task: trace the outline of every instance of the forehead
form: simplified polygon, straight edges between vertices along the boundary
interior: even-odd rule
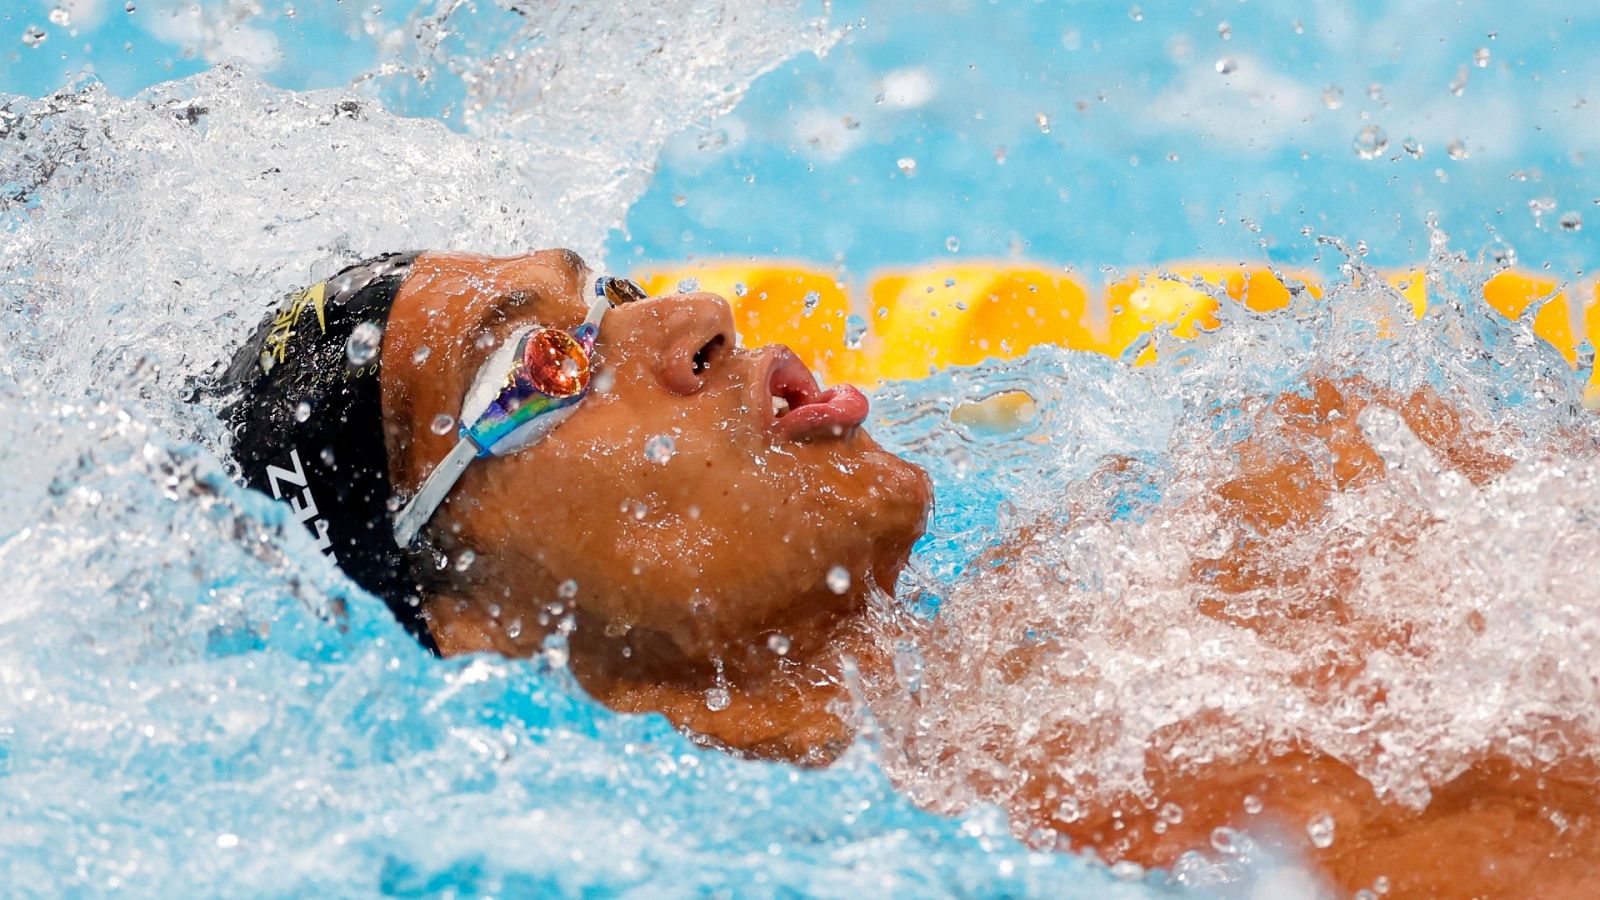
[[[535,319],[546,325],[571,326],[581,321],[588,307],[585,288],[591,277],[588,267],[576,253],[564,250],[552,250],[516,257],[487,257],[463,254],[429,253],[419,256],[396,303],[425,316],[432,332],[445,331],[460,336],[473,335],[503,322]]]

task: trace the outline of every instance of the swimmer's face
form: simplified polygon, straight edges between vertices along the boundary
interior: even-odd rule
[[[866,408],[849,397],[807,410],[809,373],[782,347],[736,349],[730,306],[717,295],[693,292],[650,299],[612,309],[603,322],[591,392],[573,416],[528,450],[472,463],[430,526],[440,543],[476,554],[463,579],[475,599],[497,611],[501,628],[532,632],[540,611],[557,602],[576,612],[579,624],[659,654],[702,662],[764,647],[773,633],[800,643],[860,605],[870,584],[889,591],[925,521],[932,494],[923,470],[885,451],[857,426]],[[440,436],[431,425],[439,415],[456,416],[469,384],[495,347],[517,328],[532,323],[571,327],[583,320],[591,299],[592,275],[574,253],[549,251],[512,259],[432,254],[420,257],[397,298],[385,334],[383,388],[391,465],[397,488],[410,492],[457,441],[453,429]],[[780,418],[774,392],[798,406]]]

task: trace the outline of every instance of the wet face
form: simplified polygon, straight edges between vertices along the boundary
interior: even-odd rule
[[[859,426],[867,405],[852,389],[820,390],[804,366],[783,347],[737,349],[728,303],[712,293],[690,293],[650,299],[612,309],[600,330],[591,392],[575,413],[538,444],[515,454],[473,462],[431,524],[431,534],[456,557],[473,551],[455,604],[488,610],[504,632],[498,646],[513,646],[518,634],[537,634],[539,614],[557,604],[574,614],[580,631],[599,632],[643,656],[685,663],[739,659],[781,633],[800,649],[860,606],[871,587],[889,591],[925,521],[932,494],[924,472],[880,448]],[[458,415],[467,388],[495,347],[529,323],[571,327],[582,321],[592,296],[592,276],[576,256],[563,250],[510,259],[430,254],[420,257],[394,305],[384,339],[383,399],[394,484],[409,493],[456,442],[454,429],[435,428],[437,417]]]

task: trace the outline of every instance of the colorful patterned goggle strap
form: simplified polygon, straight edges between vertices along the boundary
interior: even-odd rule
[[[396,543],[403,548],[410,546],[473,459],[512,454],[537,442],[568,417],[588,392],[593,368],[593,352],[605,312],[611,307],[645,299],[646,293],[637,285],[623,278],[603,277],[595,282],[595,299],[584,322],[569,332],[549,326],[530,327],[502,345],[480,370],[463,401],[458,430],[460,441],[432,472],[415,495],[397,515],[394,524]]]

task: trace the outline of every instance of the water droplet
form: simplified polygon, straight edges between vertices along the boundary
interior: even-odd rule
[[[1232,35],[1232,31],[1230,23],[1223,21],[1218,24],[1217,29],[1217,33],[1222,40],[1230,40]]]
[[[849,570],[840,565],[835,565],[827,572],[826,583],[829,590],[836,594],[841,595],[848,591],[852,580]]]
[[[557,592],[562,599],[569,599],[574,598],[578,590],[578,583],[573,579],[568,579],[559,584]]]
[[[1464,142],[1458,138],[1450,141],[1447,145],[1446,152],[1449,157],[1454,160],[1461,160],[1469,158],[1469,153]]]
[[[1322,813],[1308,822],[1306,827],[1307,833],[1313,845],[1319,849],[1326,849],[1334,844],[1335,834],[1335,824],[1333,819],[1328,813]]]
[[[377,357],[382,339],[382,328],[374,322],[368,321],[359,324],[354,328],[346,342],[346,358],[351,367],[360,368],[370,363]]]
[[[722,711],[730,705],[731,699],[729,692],[726,688],[719,685],[711,688],[705,692],[704,701],[707,709],[714,712]]]
[[[1142,22],[1144,17],[1141,7],[1136,5],[1129,8],[1128,13],[1129,18],[1135,22]]]
[[[687,278],[678,282],[676,289],[678,293],[691,293],[699,290],[699,283],[697,279],[693,278]]]
[[[845,329],[846,345],[848,349],[859,349],[862,345],[864,337],[868,329],[868,323],[865,318],[857,314],[851,314],[846,317]]]
[[[1040,132],[1044,134],[1049,134],[1051,129],[1049,117],[1043,111],[1035,114],[1035,122]]]
[[[1221,826],[1212,830],[1209,837],[1211,846],[1219,853],[1230,856],[1238,855],[1244,850],[1245,838],[1239,831],[1231,827]]]
[[[675,441],[671,436],[664,434],[659,434],[648,439],[645,445],[645,457],[656,464],[664,464],[671,460],[676,452]]]
[[[945,242],[945,246],[948,252],[955,253],[959,251],[960,247],[960,242],[958,238],[954,236],[948,236]]]
[[[1421,159],[1424,154],[1424,149],[1420,142],[1413,137],[1406,137],[1402,142],[1402,149],[1406,154],[1415,159]]]
[[[1238,67],[1237,61],[1230,57],[1225,57],[1220,59],[1215,63],[1214,67],[1217,72],[1224,75],[1230,75],[1237,71]]]
[[[1485,47],[1479,47],[1474,51],[1473,58],[1474,64],[1479,68],[1487,68],[1491,59],[1491,53],[1489,49]]]
[[[465,572],[475,563],[476,555],[474,551],[470,549],[466,549],[456,556],[454,567],[457,572]]]
[[[441,413],[436,415],[430,424],[430,430],[437,435],[445,435],[451,430],[455,423],[454,417],[448,414]]]
[[[412,355],[411,360],[414,364],[420,365],[426,362],[431,355],[431,348],[427,345],[422,345],[417,348]]]
[[[900,172],[908,176],[914,175],[917,167],[917,161],[911,157],[902,157],[897,160],[897,166]]]
[[[46,33],[41,29],[36,26],[28,26],[24,31],[21,39],[24,44],[31,48],[36,48],[47,39]]]
[[[306,401],[302,401],[296,406],[294,416],[295,420],[302,423],[308,421],[311,415],[312,409],[310,404]]]
[[[1263,804],[1260,798],[1254,795],[1246,795],[1243,799],[1243,807],[1247,814],[1254,815],[1259,814],[1263,808]]]
[[[59,6],[52,9],[48,14],[48,18],[51,23],[63,28],[71,26],[71,16],[68,10]]]
[[[768,649],[775,654],[781,656],[786,656],[790,650],[791,646],[791,641],[789,637],[783,634],[775,633],[768,637],[767,642]]]
[[[1456,74],[1449,84],[1450,93],[1455,96],[1460,96],[1463,94],[1469,78],[1469,69],[1467,65],[1463,64],[1458,66]]]
[[[1389,142],[1386,134],[1382,128],[1376,125],[1366,125],[1359,131],[1354,141],[1354,150],[1360,158],[1368,160],[1374,159],[1382,155],[1387,148]]]
[[[1322,92],[1322,101],[1327,108],[1331,110],[1336,110],[1342,107],[1344,97],[1342,89],[1339,86],[1332,84],[1325,86]]]
[[[1559,224],[1562,230],[1569,232],[1576,232],[1581,231],[1583,224],[1581,214],[1576,211],[1569,211],[1562,214],[1559,219]]]

